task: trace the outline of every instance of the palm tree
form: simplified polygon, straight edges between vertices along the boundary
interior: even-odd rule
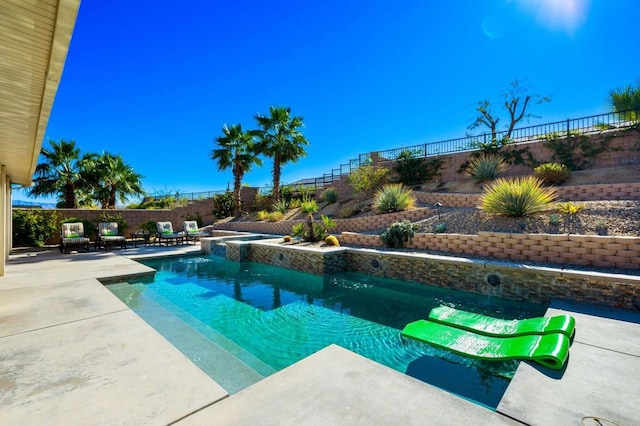
[[[54,141],[50,141],[50,149],[42,148],[40,153],[44,161],[37,165],[35,171],[37,176],[34,180],[34,184],[27,192],[27,196],[47,196],[58,194],[59,200],[58,206],[64,208],[77,208],[76,191],[77,186],[82,180],[83,176],[83,164],[80,158],[80,149],[76,146],[76,142],[72,140],[70,141],[61,140],[58,142]]]
[[[275,202],[279,201],[280,195],[280,188],[281,167],[285,164],[291,162],[295,162],[301,157],[307,155],[304,147],[309,144],[308,140],[303,136],[299,129],[304,126],[302,116],[291,116],[291,108],[287,107],[276,107],[272,106],[269,108],[270,116],[268,117],[258,114],[255,117],[260,128],[253,133],[258,137],[258,151],[263,154],[274,159],[273,170],[273,194]]]
[[[106,152],[101,155],[94,155],[91,159],[87,159],[87,186],[91,187],[93,191],[93,198],[99,202],[102,209],[114,209],[117,201],[122,203],[126,202],[129,196],[144,196],[145,194],[140,181],[143,176],[139,174],[129,165],[125,163],[120,154],[116,155]]]
[[[262,165],[262,161],[258,158],[254,143],[253,137],[250,132],[244,132],[240,124],[236,124],[229,127],[225,124],[222,129],[223,135],[216,138],[219,148],[213,150],[211,154],[211,158],[218,163],[218,168],[220,171],[231,168],[234,178],[234,215],[239,216],[242,210],[240,193],[243,178],[245,173],[250,171],[253,165]]]
[[[614,110],[614,112],[623,112],[628,111],[622,115],[622,119],[634,121],[637,120],[640,113],[640,79],[636,86],[630,85],[611,90],[609,93],[609,97]]]

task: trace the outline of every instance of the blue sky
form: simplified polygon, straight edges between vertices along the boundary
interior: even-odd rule
[[[636,82],[640,76],[636,20],[640,9],[637,0],[546,0],[350,1],[194,1],[183,4],[162,0],[150,2],[84,0],[81,7],[43,145],[50,140],[75,140],[83,152],[117,152],[144,177],[143,186],[149,193],[190,192],[224,189],[232,180],[231,171],[219,172],[210,154],[224,124],[241,123],[245,129],[255,128],[254,114],[268,112],[269,105],[290,106],[294,114],[304,116],[304,133],[310,142],[307,157],[283,167],[283,183],[324,174],[362,153],[463,136],[474,117],[474,106],[482,99],[495,99],[515,78],[526,82],[535,94],[552,95],[552,102],[536,106],[532,111],[542,117],[529,123],[533,124],[608,112],[607,93],[613,88]],[[271,182],[271,161],[265,158],[265,164],[246,175],[245,183],[262,186]],[[15,192],[14,199],[27,199],[22,192]]]

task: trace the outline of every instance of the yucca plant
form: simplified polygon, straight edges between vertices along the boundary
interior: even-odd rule
[[[274,212],[279,212],[283,214],[287,213],[288,205],[286,199],[280,199],[280,200],[273,203],[272,206]]]
[[[389,184],[384,186],[375,194],[374,207],[379,213],[387,213],[407,210],[413,208],[415,204],[415,199],[413,196],[413,191],[401,184]]]
[[[499,174],[507,169],[507,165],[502,156],[498,154],[484,154],[471,160],[470,161],[467,168],[467,173],[474,179],[479,182],[494,180]]]
[[[336,203],[338,199],[338,192],[337,188],[333,187],[329,188],[327,188],[322,194],[322,199],[328,203],[331,204]]]
[[[540,180],[531,176],[512,179],[498,179],[489,186],[480,198],[480,203],[479,208],[488,213],[514,217],[520,217],[528,215],[544,210],[556,197],[556,192],[552,188],[544,187]]]

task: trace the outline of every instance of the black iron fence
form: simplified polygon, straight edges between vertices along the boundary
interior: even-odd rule
[[[359,167],[371,164],[375,161],[384,161],[395,160],[404,152],[408,152],[415,158],[434,156],[477,150],[479,146],[496,141],[506,141],[510,144],[519,144],[535,142],[546,139],[559,138],[577,134],[595,134],[630,127],[638,124],[640,116],[640,110],[630,110],[628,111],[607,113],[525,127],[512,130],[510,134],[505,130],[434,142],[430,142],[418,145],[360,154],[358,158],[352,159],[327,173],[319,177],[305,179],[296,183],[282,186],[303,187],[317,189],[322,188],[350,174]],[[217,194],[224,193],[225,190],[179,194],[181,199],[195,200],[212,197]],[[271,187],[267,186],[258,188],[261,194],[267,194],[271,192]]]

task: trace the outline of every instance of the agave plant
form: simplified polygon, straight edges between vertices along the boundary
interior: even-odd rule
[[[467,172],[471,177],[479,182],[483,182],[493,180],[498,176],[498,174],[506,170],[507,165],[502,156],[498,154],[485,154],[471,160],[467,168]]]
[[[381,213],[387,213],[407,210],[413,208],[415,204],[415,199],[413,196],[413,191],[401,184],[391,184],[383,186],[375,195],[374,208]]]
[[[528,215],[544,210],[556,198],[556,193],[554,189],[548,187],[544,187],[541,181],[535,177],[528,176],[528,177],[509,179],[498,179],[486,188],[485,193],[481,196],[479,208],[486,212],[501,215],[513,217],[520,217]]]

